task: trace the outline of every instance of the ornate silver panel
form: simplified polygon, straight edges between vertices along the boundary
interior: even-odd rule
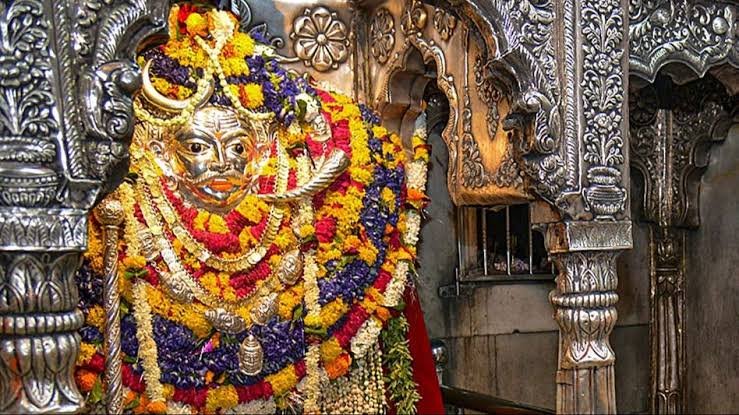
[[[632,74],[652,82],[664,66],[673,63],[679,63],[690,69],[696,77],[701,77],[713,66],[726,62],[739,67],[739,32],[737,32],[737,5],[728,1],[667,0],[632,0],[629,4],[629,52],[630,70]]]
[[[476,78],[479,86],[488,81],[498,89],[512,96],[512,113],[505,121],[506,128],[524,130],[533,124],[534,135],[524,134],[528,139],[521,142],[519,151],[524,158],[521,167],[531,178],[531,184],[540,196],[554,203],[566,186],[566,170],[562,146],[562,120],[559,106],[562,90],[557,75],[558,62],[553,44],[556,14],[553,1],[536,1],[495,0],[490,2],[467,1],[468,15],[482,28],[488,27],[491,32],[482,34],[496,40],[491,48],[495,53],[482,62],[476,64]],[[577,160],[573,160],[572,168],[576,168]],[[574,173],[570,182],[574,185]]]
[[[722,85],[711,77],[678,87],[665,79],[631,94],[630,130],[633,165],[644,179],[644,216],[650,223],[650,318],[652,371],[651,388],[652,412],[668,414],[682,413],[684,409],[686,384],[686,358],[684,344],[685,323],[686,253],[690,243],[684,228],[698,226],[700,221],[698,207],[701,174],[709,162],[709,149],[713,143],[725,138],[732,112],[738,103],[728,97]]]

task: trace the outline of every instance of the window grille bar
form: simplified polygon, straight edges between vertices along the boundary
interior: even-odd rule
[[[456,226],[457,234],[458,262],[459,263],[457,276],[464,275],[466,272],[466,265],[463,261],[462,240],[464,236],[462,222],[463,208],[457,208],[456,211]]]
[[[506,205],[505,209],[506,229],[506,270],[508,275],[512,275],[511,268],[511,244],[510,221],[510,207]]]
[[[489,275],[488,270],[488,250],[487,219],[487,209],[481,208],[479,213],[480,213],[482,217],[481,221],[482,227],[482,234],[483,256],[483,275]]]
[[[531,221],[532,216],[531,213],[531,206],[529,203],[528,208],[528,243],[529,265],[529,274],[533,276],[533,239]]]

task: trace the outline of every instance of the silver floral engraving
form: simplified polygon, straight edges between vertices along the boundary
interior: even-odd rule
[[[729,2],[678,0],[632,0],[629,4],[629,57],[631,73],[653,82],[662,66],[672,62],[679,62],[691,69],[698,76],[703,76],[710,67],[727,61],[739,67],[739,46],[737,29],[737,6]]]
[[[370,48],[373,55],[378,62],[382,64],[386,63],[395,45],[395,23],[394,18],[387,8],[380,8],[375,13],[370,25]]]
[[[591,211],[595,219],[613,219],[625,209],[626,189],[621,185],[622,175],[619,169],[624,163],[623,147],[624,143],[623,133],[621,127],[623,123],[624,83],[621,62],[623,55],[622,42],[624,38],[624,12],[618,0],[609,0],[599,1],[591,0],[583,3],[582,14],[583,60],[582,101],[585,123],[583,137],[583,158],[589,165],[587,171],[587,180],[589,184],[582,192],[586,210]]]
[[[21,0],[0,8],[0,119],[0,206],[46,206],[52,204],[60,181],[54,167],[60,130],[58,103],[52,88],[52,60],[49,41],[52,28],[45,18],[42,2],[35,0]],[[24,166],[23,171],[12,168],[16,162]]]
[[[305,9],[304,13],[293,21],[293,31],[290,36],[293,41],[293,46],[296,56],[307,66],[312,67],[319,72],[323,72],[338,68],[340,64],[348,59],[350,46],[347,27],[338,17],[336,13],[324,7],[317,7],[312,9]]]

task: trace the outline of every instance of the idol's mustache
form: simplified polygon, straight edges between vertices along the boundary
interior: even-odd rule
[[[231,178],[241,180],[244,178],[244,173],[233,169],[222,172],[217,172],[209,170],[204,173],[199,177],[192,182],[196,185],[204,184],[214,179],[222,179]]]

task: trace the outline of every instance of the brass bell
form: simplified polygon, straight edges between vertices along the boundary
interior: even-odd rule
[[[299,249],[294,249],[284,255],[280,262],[277,272],[277,276],[283,284],[292,285],[296,283],[302,273],[303,265],[302,255]]]
[[[251,315],[252,320],[255,324],[262,325],[267,324],[272,317],[276,314],[278,305],[277,302],[277,293],[271,293],[260,300],[259,304],[252,308]]]
[[[246,374],[250,376],[255,376],[261,372],[263,365],[263,350],[259,342],[251,333],[241,344],[239,352],[239,359],[240,369]]]

